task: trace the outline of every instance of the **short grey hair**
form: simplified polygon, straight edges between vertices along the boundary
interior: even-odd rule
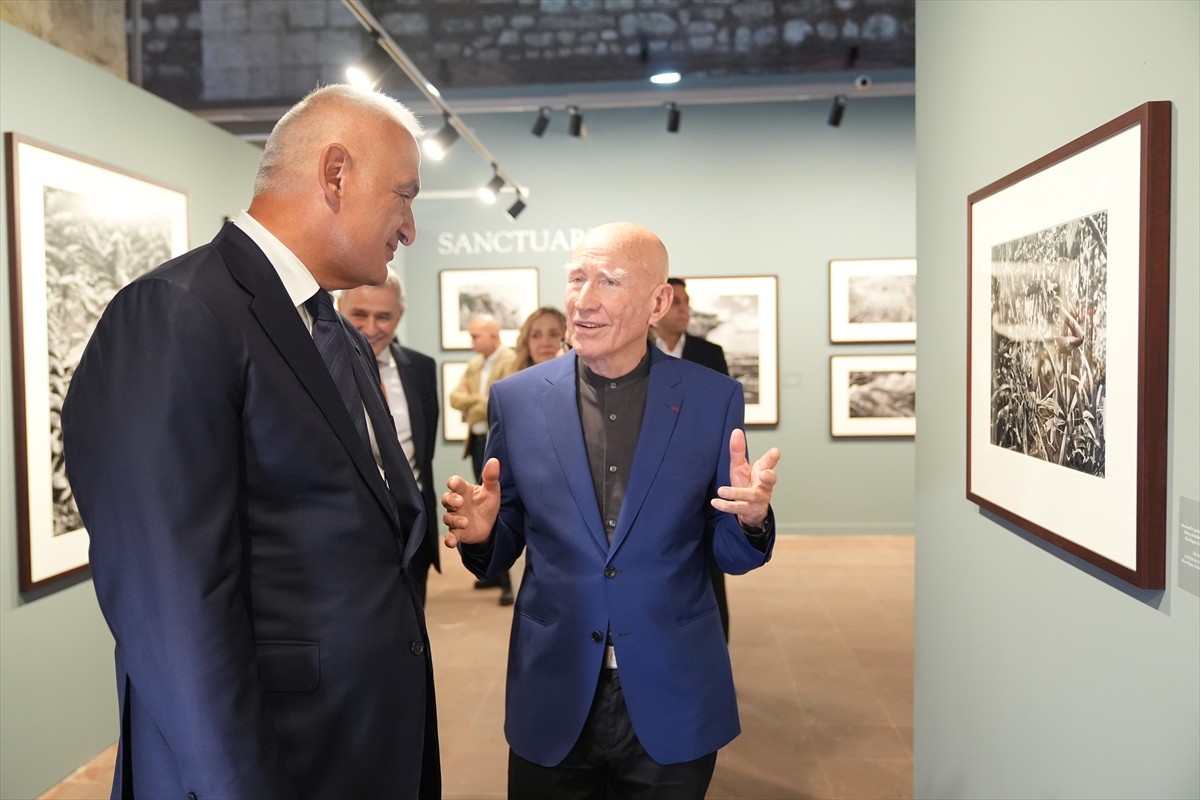
[[[267,192],[287,190],[287,161],[327,143],[316,140],[325,130],[320,123],[328,114],[347,109],[361,111],[377,118],[391,120],[403,127],[419,142],[424,137],[424,130],[419,120],[409,108],[386,94],[345,84],[333,84],[316,88],[287,111],[274,127],[266,143],[259,163],[254,186],[254,196]]]
[[[398,273],[389,265],[386,269],[387,271],[387,276],[383,282],[374,286],[382,287],[384,286],[392,288],[395,292],[398,304],[403,312],[406,307],[406,294],[403,282]],[[340,305],[354,288],[349,289],[343,289],[337,292],[337,298]]]

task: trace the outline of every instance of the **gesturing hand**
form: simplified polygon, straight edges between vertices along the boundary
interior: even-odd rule
[[[452,476],[447,482],[448,491],[442,494],[441,503],[446,512],[443,516],[443,521],[450,530],[444,540],[445,547],[454,548],[460,542],[471,544],[485,542],[489,537],[498,515],[500,504],[500,462],[494,457],[485,462],[482,472],[482,484],[475,485],[458,475]]]
[[[740,524],[746,529],[760,529],[767,515],[777,476],[774,470],[782,455],[777,448],[771,448],[752,464],[747,461],[747,445],[744,431],[736,428],[731,434],[729,443],[730,461],[730,485],[719,487],[718,496],[710,501],[715,509],[736,515]]]

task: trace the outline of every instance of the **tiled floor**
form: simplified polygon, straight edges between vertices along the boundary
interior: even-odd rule
[[[779,539],[772,564],[749,575],[728,578],[731,613],[731,651],[744,733],[720,754],[708,797],[712,800],[911,798],[913,586],[913,541],[911,537],[792,537]],[[430,574],[428,619],[436,668],[445,800],[485,800],[504,797],[507,751],[502,732],[504,661],[511,610],[497,605],[498,591],[473,591],[472,578],[448,552],[444,575]],[[115,749],[111,747],[42,797],[57,800],[107,797]]]

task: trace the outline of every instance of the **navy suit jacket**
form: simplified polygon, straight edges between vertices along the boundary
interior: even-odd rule
[[[660,763],[679,763],[713,753],[740,733],[731,666],[707,564],[710,552],[721,570],[738,575],[766,563],[774,542],[774,517],[768,516],[765,553],[752,545],[733,516],[713,510],[708,502],[729,479],[729,437],[743,422],[744,402],[740,383],[706,368],[670,357],[653,347],[644,416],[626,491],[611,546],[602,523],[579,414],[574,353],[519,372],[491,386],[487,456],[501,461],[501,509],[489,548],[460,548],[465,564],[480,576],[492,576],[510,567],[524,549],[527,563],[515,607],[508,662],[505,732],[514,753],[543,767],[561,763],[581,732],[597,687],[606,631],[611,628],[625,700],[637,736],[649,755]]]
[[[176,797],[313,798],[441,796],[432,672],[424,620],[404,569],[427,524],[421,499],[395,435],[377,436],[395,507],[369,449],[357,435],[324,362],[270,262],[244,232],[228,223],[213,241],[144,275],[117,294],[102,317],[72,381],[62,414],[68,474],[91,540],[90,557],[99,604],[114,635],[121,731],[113,797]],[[371,348],[347,321],[342,323],[359,353],[351,359],[366,407],[377,432],[389,426]]]
[[[433,475],[433,460],[440,413],[436,363],[433,358],[392,341],[389,348],[403,385],[414,443],[414,459],[423,479],[421,494],[426,514],[425,535],[415,557],[414,570],[432,565],[440,572],[440,547],[438,529],[440,516],[435,493],[435,483]]]

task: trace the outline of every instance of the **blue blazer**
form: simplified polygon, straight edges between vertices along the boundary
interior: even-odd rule
[[[144,275],[117,294],[102,317],[74,376],[63,410],[67,471],[88,532],[95,591],[114,638],[121,730],[113,797],[236,797],[255,798],[438,797],[440,782],[432,674],[424,620],[404,569],[425,532],[424,506],[394,433],[377,436],[397,514],[371,452],[357,434],[320,355],[270,262],[244,232],[228,223],[213,241]],[[377,432],[390,427],[371,348],[346,321],[359,353],[352,361],[367,410]]]
[[[721,570],[740,575],[769,561],[774,539],[774,520],[769,516],[766,552],[754,548],[733,516],[713,510],[708,502],[729,479],[729,437],[743,422],[744,402],[740,384],[707,368],[669,357],[653,346],[644,416],[626,493],[611,546],[606,536],[590,471],[577,402],[576,355],[570,354],[522,371],[493,385],[489,401],[488,456],[500,460],[502,501],[488,564],[462,548],[463,560],[478,576],[492,576],[510,567],[524,549],[527,563],[515,607],[508,662],[505,731],[511,748],[518,756],[547,767],[561,763],[581,732],[597,686],[607,630],[611,629],[626,703],[636,734],[648,753],[659,763],[680,763],[717,751],[740,733],[732,672],[706,558],[710,551]]]

